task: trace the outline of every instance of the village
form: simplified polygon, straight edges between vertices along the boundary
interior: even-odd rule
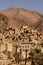
[[[25,64],[26,65],[26,61],[27,61],[30,62],[30,64],[28,65],[31,65],[31,62],[30,57],[31,59],[30,55],[30,51],[31,53],[34,49],[38,49],[41,50],[42,55],[43,53],[43,37],[41,33],[34,29],[31,29],[27,26],[22,26],[21,28],[17,28],[13,29],[12,28],[8,28],[3,31],[0,31],[0,65],[14,65],[19,64],[21,65],[22,63],[21,61],[25,61],[24,65]],[[34,52],[35,52],[35,51],[34,50]],[[26,60],[25,59],[26,57]],[[20,64],[20,63],[21,63],[21,64]]]

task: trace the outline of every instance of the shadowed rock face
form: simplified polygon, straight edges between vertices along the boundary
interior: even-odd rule
[[[37,22],[36,22],[34,26],[36,30],[37,29],[38,31],[42,31],[43,33],[43,16],[41,16]]]
[[[8,20],[8,19],[5,15],[1,14],[0,15],[0,30],[6,29],[8,25],[7,26]]]
[[[38,30],[38,31],[42,31],[43,29],[43,18],[42,14],[39,13],[35,11],[28,10],[21,8],[11,8],[7,9],[3,11],[0,12],[1,13],[0,16],[0,29],[2,25],[2,29],[4,26],[6,28],[8,25],[8,27],[12,27],[13,28],[18,27],[18,28],[23,25],[29,26],[30,28],[34,28]],[[3,22],[2,23],[2,21],[3,21]],[[2,24],[3,23],[5,24]],[[6,25],[7,23],[7,26]]]

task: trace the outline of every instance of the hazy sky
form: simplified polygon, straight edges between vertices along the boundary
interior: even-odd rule
[[[13,8],[11,7],[16,8],[24,8],[30,10],[35,10],[39,12],[42,12],[43,14],[43,0],[0,0],[0,10],[2,10],[8,8]]]

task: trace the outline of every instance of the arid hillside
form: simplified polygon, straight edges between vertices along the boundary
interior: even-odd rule
[[[5,29],[6,27],[10,27],[15,28],[16,27],[20,28],[18,27],[25,25],[30,27],[28,28],[34,28],[38,30],[38,31],[42,31],[43,33],[43,15],[35,11],[28,10],[21,8],[8,8],[8,9],[1,11],[0,12],[0,29]]]

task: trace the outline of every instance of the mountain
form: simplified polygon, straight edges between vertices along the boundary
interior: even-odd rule
[[[34,28],[38,30],[39,31],[43,31],[43,15],[42,14],[35,11],[28,10],[21,8],[8,8],[8,9],[1,11],[0,12],[0,29],[4,29],[8,27],[12,27],[13,28],[18,27],[19,28],[21,26],[25,25],[31,27],[29,28]]]
[[[38,31],[42,31],[43,33],[43,16],[41,16],[37,22],[36,22],[34,26]]]

